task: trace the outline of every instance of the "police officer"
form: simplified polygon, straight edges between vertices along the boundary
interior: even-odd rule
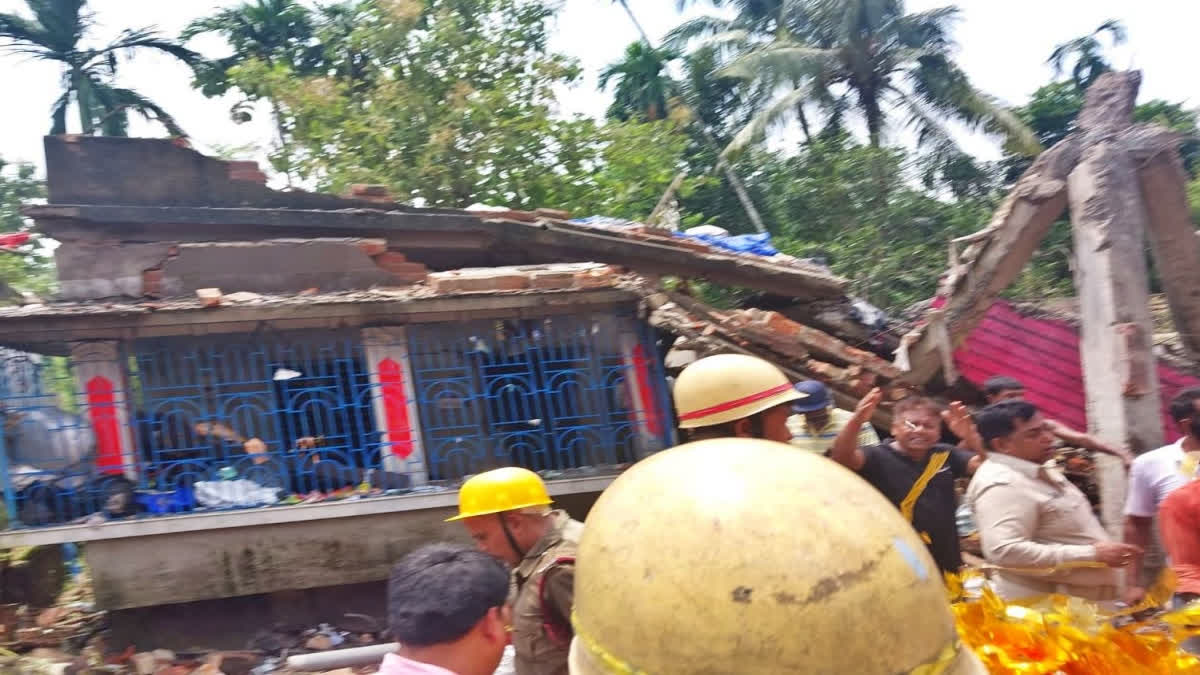
[[[790,404],[807,396],[794,389],[786,376],[775,366],[760,358],[738,354],[721,354],[700,359],[683,370],[674,385],[673,394],[680,429],[687,431],[690,440],[720,437],[748,437],[787,442],[792,438],[786,422],[792,413]]]
[[[854,474],[821,457],[762,439],[710,439],[664,451],[633,466],[604,492],[590,512],[578,553],[573,639],[570,656],[571,675],[654,673],[681,675],[720,673],[820,673],[826,675],[986,675],[975,654],[960,643],[940,574],[918,535],[881,494]]]
[[[572,636],[570,621],[573,598],[575,551],[584,526],[563,511],[550,509],[551,500],[544,483],[536,473],[522,468],[507,467],[476,475],[465,482],[459,493],[459,513],[449,521],[462,521],[478,548],[503,560],[513,567],[513,640],[517,675],[565,675],[569,642]]]

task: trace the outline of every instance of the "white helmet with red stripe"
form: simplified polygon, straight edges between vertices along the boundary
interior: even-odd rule
[[[721,354],[700,359],[683,370],[675,383],[673,394],[680,428],[689,429],[717,425],[748,417],[781,404],[803,399],[806,395],[796,391],[786,376],[774,365],[758,357],[736,354]]]

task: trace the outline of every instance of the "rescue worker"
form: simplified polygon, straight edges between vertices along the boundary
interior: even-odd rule
[[[505,467],[473,476],[464,483],[459,493],[459,514],[447,521],[462,521],[478,548],[513,566],[512,583],[513,640],[516,675],[566,675],[568,649],[572,633],[570,618],[572,607],[576,548],[584,526],[563,511],[550,509],[551,500],[544,483],[536,473],[519,467]]]
[[[791,403],[805,398],[806,394],[796,391],[786,376],[775,366],[760,358],[738,354],[720,354],[700,359],[682,370],[674,386],[673,395],[680,428],[687,431],[689,440],[722,437],[744,437],[761,438],[786,443],[792,438],[786,422],[792,413]]]
[[[571,675],[650,673],[681,675],[720,673],[820,673],[824,675],[986,675],[976,655],[960,643],[941,576],[918,534],[876,489],[835,463],[785,445],[761,440],[724,438],[691,443],[653,455],[630,468],[603,493],[590,512],[579,548],[570,666]]]

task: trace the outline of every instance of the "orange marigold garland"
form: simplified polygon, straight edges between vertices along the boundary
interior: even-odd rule
[[[1181,641],[1200,634],[1200,604],[1174,611],[1137,607],[1115,613],[1102,611],[1098,606],[1078,598],[1056,595],[1006,602],[985,586],[976,592],[966,590],[982,576],[977,570],[960,575],[946,575],[947,587],[962,641],[973,649],[991,673],[998,675],[1200,675],[1200,659],[1181,650]],[[1170,598],[1175,578],[1167,572],[1147,595],[1159,608]]]

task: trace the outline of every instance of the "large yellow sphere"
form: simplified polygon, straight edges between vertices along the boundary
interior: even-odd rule
[[[882,495],[856,475],[833,462],[778,443],[749,439],[713,439],[681,446],[643,460],[617,479],[601,496],[589,513],[577,557],[574,616],[576,639],[572,647],[572,674],[643,673],[658,675],[737,673],[796,673],[869,675],[985,673],[974,656],[957,642],[954,622],[939,572],[919,536]]]

